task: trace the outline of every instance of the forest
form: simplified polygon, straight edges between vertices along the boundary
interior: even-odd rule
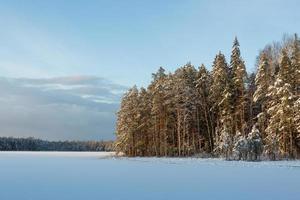
[[[216,55],[210,71],[202,64],[198,69],[190,63],[178,68],[174,73],[167,73],[162,66],[158,71],[152,75],[152,80],[148,87],[138,89],[135,85],[128,90],[122,99],[120,109],[117,114],[117,122],[115,148],[117,152],[121,152],[127,156],[157,156],[180,157],[193,156],[222,157],[229,160],[247,160],[251,161],[265,159],[273,160],[286,159],[300,158],[300,44],[297,34],[292,36],[287,35],[279,42],[274,42],[267,45],[259,52],[255,72],[247,73],[246,67],[240,51],[239,40],[235,38],[233,44],[229,64],[221,51]]]
[[[22,138],[4,137],[0,137],[0,151],[112,151],[113,149],[113,142],[111,141],[49,141],[32,138],[33,137],[27,138]]]

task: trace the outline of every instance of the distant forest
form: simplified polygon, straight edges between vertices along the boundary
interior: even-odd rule
[[[116,150],[128,156],[183,156],[204,155],[238,160],[281,159],[292,159],[300,157],[300,43],[296,34],[292,36],[285,36],[282,41],[269,44],[260,51],[257,60],[257,70],[252,73],[247,73],[245,65],[241,55],[238,39],[235,37],[229,64],[224,55],[220,51],[215,57],[210,71],[202,64],[197,70],[190,62],[179,68],[173,73],[166,73],[163,67],[159,68],[158,72],[152,74],[153,80],[147,88],[132,87],[123,97],[117,120],[117,139],[115,143]]]
[[[111,141],[48,141],[32,138],[20,138],[4,137],[0,137],[0,151],[113,151],[113,142]]]

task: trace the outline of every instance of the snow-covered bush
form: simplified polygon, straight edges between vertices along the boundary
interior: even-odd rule
[[[233,146],[234,159],[241,160],[245,160],[247,159],[248,149],[248,142],[246,137],[239,132],[238,131],[234,139],[234,148]]]
[[[277,134],[272,134],[268,135],[267,138],[266,138],[268,142],[267,143],[264,147],[264,153],[267,158],[271,160],[275,160],[280,157],[279,146],[279,135]]]
[[[257,129],[255,124],[252,128],[251,132],[249,133],[247,138],[248,146],[248,159],[253,161],[254,160],[259,160],[260,158],[260,156],[263,150],[263,145],[260,133],[258,129]]]
[[[231,155],[232,145],[232,140],[228,130],[227,127],[224,127],[221,131],[220,133],[219,140],[217,143],[217,146],[215,150],[218,154],[224,157],[228,160],[229,159]]]

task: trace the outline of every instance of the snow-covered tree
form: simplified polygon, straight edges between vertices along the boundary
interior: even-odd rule
[[[232,127],[231,120],[225,120],[225,118],[230,119],[232,113],[231,96],[231,92],[229,86],[229,69],[224,55],[220,52],[215,58],[211,75],[211,81],[212,81],[209,93],[209,101],[211,102],[211,106],[210,110],[212,114],[213,121],[212,124],[216,127],[214,130],[214,137],[217,143],[220,141],[218,138],[220,136],[220,132],[216,130],[221,130],[226,127],[222,127],[226,121],[227,130],[228,128],[231,133]],[[219,144],[216,144],[217,147]]]
[[[291,59],[291,63],[292,71],[291,69],[292,75],[292,86],[293,92],[299,99],[300,93],[300,42],[296,33],[295,35],[292,47]]]
[[[135,138],[137,131],[138,126],[139,126],[136,119],[137,116],[138,98],[138,90],[136,86],[134,86],[125,94],[123,98],[121,103],[121,107],[118,113],[117,128],[117,138],[115,143],[116,149],[117,152],[121,152],[127,154],[125,155],[134,156],[136,155],[136,150],[135,146],[136,142]]]
[[[214,62],[211,75],[212,80],[212,84],[210,88],[210,99],[213,104],[211,109],[216,111],[214,112],[218,112],[218,104],[222,101],[223,97],[222,96],[224,89],[225,88],[227,87],[229,79],[229,71],[228,66],[226,62],[225,56],[220,52],[219,52],[214,61]]]
[[[151,130],[153,135],[155,155],[157,156],[165,154],[167,150],[166,143],[167,138],[166,127],[165,128],[166,122],[166,108],[164,104],[165,98],[165,81],[167,76],[165,72],[164,68],[160,67],[156,74],[152,74],[153,80],[152,84],[149,88],[151,96],[152,101],[151,104],[152,105],[151,112],[152,124],[152,128]]]
[[[279,134],[277,129],[276,129],[271,133],[273,134],[268,134],[266,140],[267,141],[265,146],[264,147],[264,153],[268,156],[270,160],[277,160],[275,159],[279,158],[280,151],[279,150],[279,145],[280,141]]]
[[[152,149],[148,147],[148,143],[149,139],[152,136],[150,131],[151,129],[152,124],[151,119],[151,100],[150,95],[145,88],[141,88],[139,92],[138,101],[138,107],[136,108],[137,112],[137,115],[135,120],[138,124],[137,132],[136,137],[136,145],[135,143],[136,154],[139,156],[144,156],[149,154]]]
[[[246,98],[245,105],[245,120],[247,127],[246,125],[245,133],[246,133],[250,132],[252,127],[256,122],[255,118],[257,115],[259,111],[259,104],[253,100],[254,92],[255,94],[256,88],[255,81],[256,73],[253,72],[249,74],[248,78],[247,76],[246,87],[246,91],[245,100]]]
[[[258,68],[258,71],[255,78],[256,90],[253,96],[254,102],[258,103],[259,106],[260,104],[260,112],[257,116],[258,127],[260,131],[261,131],[263,136],[265,136],[264,132],[265,132],[267,122],[267,118],[266,107],[268,103],[268,99],[267,95],[269,86],[272,84],[271,69],[271,65],[270,67],[269,61],[265,53],[262,53],[260,57]]]
[[[294,107],[294,119],[295,123],[296,139],[296,143],[297,149],[299,152],[300,144],[300,116],[299,112],[300,108],[300,99],[299,96],[296,102],[295,100]]]
[[[300,108],[300,41],[297,35],[298,34],[295,34],[292,47],[291,60],[291,64],[293,76],[292,84],[292,88],[294,96],[294,109],[293,107],[294,112],[293,116],[294,116],[295,129],[294,129],[296,137],[296,139],[295,143],[297,156],[299,156],[300,150],[300,116],[299,112]]]
[[[117,125],[117,138],[115,144],[116,150],[130,156],[187,156],[202,153],[213,153],[217,156],[223,156],[227,159],[233,158],[254,160],[258,160],[264,145],[265,153],[272,159],[277,159],[285,157],[294,158],[300,155],[300,124],[299,65],[299,41],[296,35],[294,40],[289,40],[277,46],[275,45],[266,48],[260,53],[257,74],[253,73],[248,77],[246,71],[244,62],[240,55],[239,42],[235,38],[229,67],[226,62],[225,56],[221,53],[216,56],[210,73],[203,64],[197,71],[190,62],[179,68],[173,73],[166,74],[162,67],[152,75],[153,79],[147,89],[133,87],[123,97],[118,114]],[[278,50],[282,50],[280,60],[278,60]]]
[[[209,73],[203,64],[199,67],[199,68],[196,79],[195,84],[196,82],[197,100],[196,98],[197,110],[197,128],[199,133],[203,131],[205,136],[208,143],[208,147],[210,152],[213,152],[214,146],[214,129],[212,119],[212,115],[210,111],[211,105],[210,98],[209,100],[209,95],[211,83],[211,77]]]
[[[196,101],[197,95],[195,87],[195,83],[197,72],[193,65],[191,63],[187,63],[187,64],[180,68],[176,70],[174,75],[176,83],[175,90],[176,94],[175,96],[177,115],[177,125],[178,143],[178,147],[179,155],[189,155],[196,152],[196,146],[200,146],[196,144],[196,143],[201,135],[197,131],[194,127],[196,126],[196,114],[197,110]]]
[[[280,64],[280,70],[274,85],[269,88],[268,96],[270,99],[267,112],[270,117],[268,123],[266,130],[267,136],[267,146],[273,148],[274,144],[270,143],[275,142],[279,144],[279,149],[280,157],[295,157],[295,141],[294,116],[293,107],[294,109],[294,100],[292,90],[291,82],[291,78],[292,74],[290,73],[291,67],[290,61],[286,53],[283,49],[282,58]],[[269,150],[267,147],[267,152]]]
[[[265,53],[263,53],[260,57],[260,59],[257,73],[255,78],[256,90],[254,94],[254,101],[256,102],[260,102],[261,104],[265,104],[267,91],[268,91],[268,88],[271,84],[271,72],[270,65]],[[264,108],[265,107],[261,108],[264,109]]]
[[[234,130],[241,132],[243,135],[246,127],[245,120],[245,93],[246,95],[245,86],[245,81],[247,77],[247,74],[244,62],[240,54],[239,43],[237,39],[238,38],[235,38],[232,50],[230,65],[230,79],[232,94],[234,110],[233,109],[234,119]]]

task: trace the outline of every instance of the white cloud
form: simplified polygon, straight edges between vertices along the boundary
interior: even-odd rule
[[[0,89],[1,93],[0,102],[0,136],[14,136],[23,137],[32,136],[40,138],[55,140],[76,139],[80,140],[97,139],[110,139],[114,138],[115,114],[118,108],[120,99],[122,92],[116,93],[110,91],[125,91],[126,87],[112,83],[102,78],[87,76],[79,76],[75,77],[63,77],[47,79],[11,78],[0,78]]]

